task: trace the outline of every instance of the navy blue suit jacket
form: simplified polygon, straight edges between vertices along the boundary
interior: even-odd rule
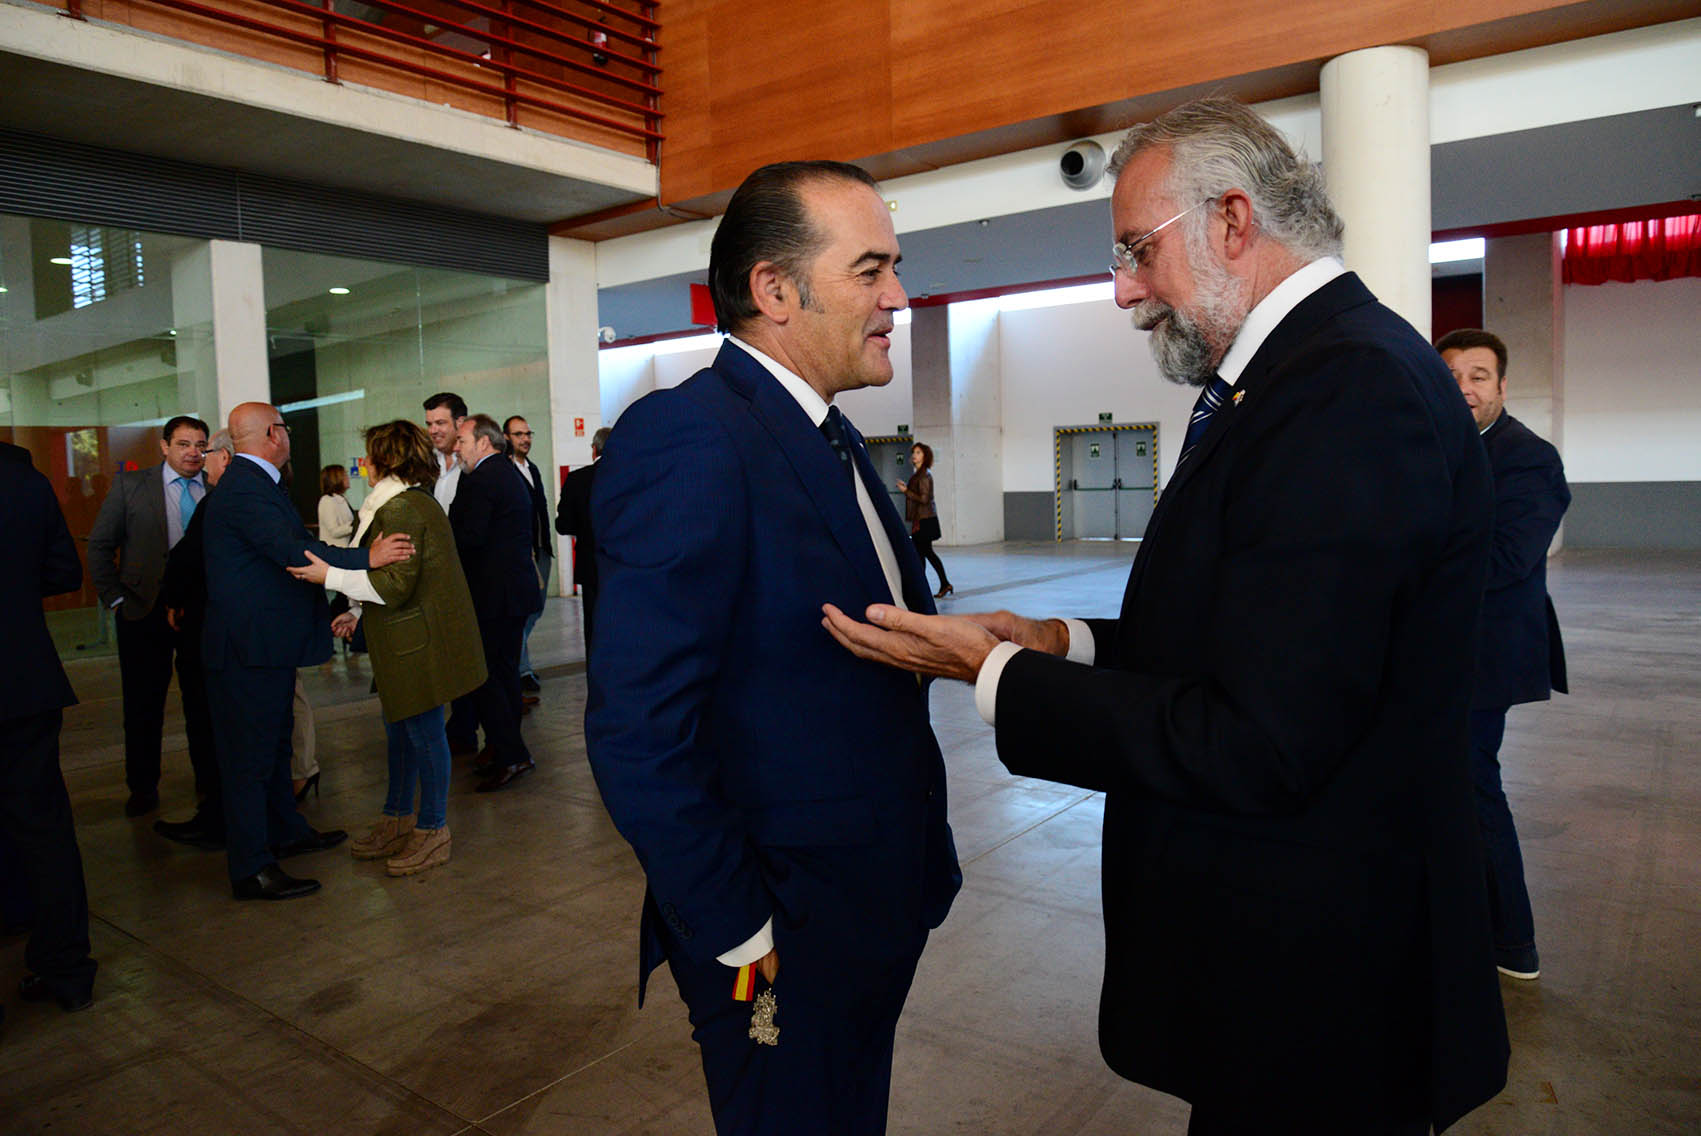
[[[1549,698],[1551,690],[1567,691],[1565,660],[1558,622],[1545,586],[1548,548],[1571,499],[1559,454],[1554,447],[1504,411],[1482,436],[1494,477],[1494,534],[1480,628],[1473,707],[1495,709]]]
[[[543,601],[533,557],[533,498],[526,478],[505,454],[490,454],[474,468],[463,471],[448,515],[479,620],[523,618],[542,609]]]
[[[1289,1132],[1293,1117],[1308,1117],[1308,1132],[1365,1130],[1368,1117],[1425,1107],[1439,1130],[1503,1086],[1509,1049],[1490,943],[1479,837],[1467,773],[1466,729],[1472,653],[1490,535],[1490,471],[1473,422],[1439,356],[1349,273],[1303,299],[1263,342],[1195,450],[1167,484],[1132,567],[1119,619],[1091,622],[1098,656],[1092,668],[1026,650],[1011,658],[997,690],[998,754],[1011,771],[1106,790],[1103,878],[1107,957],[1099,1040],[1108,1064],[1124,1076],[1214,1109],[1248,1131]]]
[[[0,722],[60,709],[77,702],[48,630],[41,602],[43,597],[76,591],[83,585],[83,567],[49,480],[33,467],[28,450],[0,442],[0,532],[5,532],[9,547],[0,561],[0,626],[6,629],[7,647],[0,655]]]
[[[201,505],[206,574],[207,602],[203,632],[204,664],[210,670],[234,667],[301,667],[324,662],[331,654],[328,606],[323,588],[289,576],[285,566],[306,566],[306,550],[338,568],[367,569],[367,550],[334,547],[311,538],[286,491],[254,462],[239,454],[231,461],[215,493],[208,494]]]
[[[668,951],[705,963],[749,940],[771,916],[856,925],[843,937],[847,954],[917,950],[921,934],[942,922],[961,880],[946,815],[944,766],[928,720],[927,691],[913,675],[857,659],[838,645],[822,626],[821,604],[829,602],[854,615],[891,596],[851,486],[830,447],[792,396],[747,353],[729,342],[710,367],[673,390],[652,393],[624,412],[598,465],[592,501],[601,578],[585,720],[589,759],[610,814],[644,866],[650,889],[642,932],[640,983]],[[856,462],[900,565],[906,606],[929,614],[935,609],[907,533],[852,427]],[[855,875],[809,893],[798,882],[820,873],[787,868],[812,850],[830,850],[816,860]],[[848,916],[848,895],[879,897]]]

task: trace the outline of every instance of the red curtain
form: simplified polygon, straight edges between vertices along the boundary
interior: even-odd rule
[[[1563,258],[1562,277],[1565,284],[1598,285],[1611,281],[1628,283],[1643,280],[1663,281],[1677,278],[1701,276],[1701,214],[1569,229]]]

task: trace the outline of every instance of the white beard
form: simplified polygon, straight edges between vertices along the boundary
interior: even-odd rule
[[[1134,327],[1151,332],[1150,347],[1161,374],[1172,383],[1202,387],[1210,381],[1220,360],[1233,341],[1250,307],[1245,302],[1249,285],[1233,276],[1210,254],[1196,255],[1189,239],[1189,267],[1195,282],[1193,311],[1183,311],[1149,298],[1132,308]]]

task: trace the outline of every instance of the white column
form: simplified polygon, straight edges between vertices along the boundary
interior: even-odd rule
[[[1358,274],[1383,303],[1406,318],[1427,340],[1431,325],[1431,275],[1427,257],[1431,231],[1428,56],[1420,47],[1390,46],[1356,51],[1326,62],[1321,75],[1322,154],[1330,195],[1346,226],[1344,249],[1346,266]]]
[[[598,372],[596,270],[596,246],[590,242],[558,237],[549,237],[550,280],[546,288],[546,310],[552,453],[558,468],[543,471],[554,487],[559,483],[559,464],[577,468],[591,461],[590,438],[602,424]],[[556,567],[564,571],[571,553],[571,538],[557,537]]]
[[[1507,347],[1506,410],[1564,453],[1561,425],[1563,421],[1564,355],[1563,291],[1559,233],[1543,233],[1490,239],[1484,243],[1484,327],[1501,338]],[[1550,546],[1550,554],[1561,549],[1564,529],[1562,524]]]
[[[193,407],[215,431],[224,426],[233,407],[247,401],[270,402],[270,389],[261,246],[249,243],[214,240],[184,250],[172,260],[173,321],[176,332],[180,406]]]
[[[1002,386],[997,299],[913,309],[911,328],[914,435],[935,450],[933,474],[944,545],[996,542],[1004,539],[1002,463]]]

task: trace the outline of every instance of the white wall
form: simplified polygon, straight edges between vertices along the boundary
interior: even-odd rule
[[[1147,345],[1148,334],[1133,329],[1129,315],[1108,300],[1007,312],[1001,315],[1004,428],[1003,462],[1004,492],[1054,490],[1054,427],[1096,424],[1100,412],[1110,412],[1117,423],[1157,422],[1161,482],[1168,482],[1198,390],[1169,382],[1160,377]]]
[[[1668,281],[1564,288],[1564,346],[1563,455],[1568,479],[1573,482],[1701,481],[1701,277]],[[1509,406],[1517,414],[1515,360],[1508,376]]]

